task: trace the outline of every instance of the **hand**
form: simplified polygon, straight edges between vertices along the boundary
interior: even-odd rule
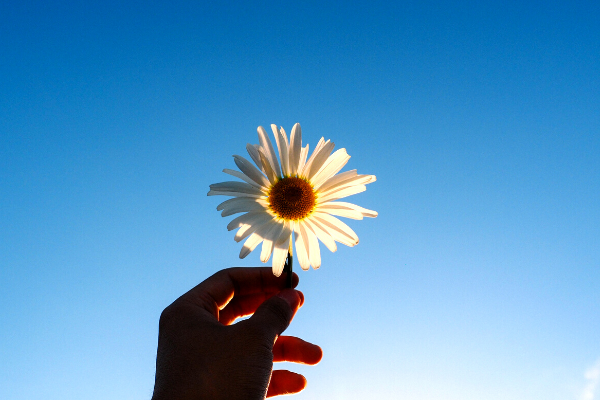
[[[273,362],[284,361],[311,364],[317,364],[322,356],[321,348],[292,336],[279,336],[288,326],[296,312],[304,302],[304,294],[293,289],[285,289],[285,276],[275,277],[269,268],[232,268],[218,272],[179,298],[162,312],[160,319],[155,386],[153,400],[242,400],[262,400],[266,397],[299,392],[307,385],[304,376],[285,370],[272,371]],[[253,315],[248,319],[232,324],[236,319],[248,315]],[[298,282],[298,277],[294,274],[294,288]]]

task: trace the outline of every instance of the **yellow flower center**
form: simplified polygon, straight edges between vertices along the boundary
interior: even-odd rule
[[[310,184],[302,179],[295,177],[287,177],[280,180],[271,188],[268,199],[270,207],[278,216],[286,220],[296,220],[304,218],[311,213],[314,209],[316,201],[316,196]]]

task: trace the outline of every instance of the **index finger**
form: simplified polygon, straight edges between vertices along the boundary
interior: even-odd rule
[[[284,273],[279,278],[273,275],[271,267],[240,267],[221,270],[205,280],[182,296],[186,300],[193,302],[206,307],[209,311],[213,312],[215,305],[219,310],[224,308],[234,296],[243,296],[262,293],[275,293],[280,291],[286,287],[286,281]],[[292,286],[296,287],[299,280],[298,276],[294,272]]]

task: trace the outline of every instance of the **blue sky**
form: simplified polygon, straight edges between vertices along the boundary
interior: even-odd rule
[[[239,248],[216,209],[219,199],[206,196],[209,184],[228,179],[220,170],[235,167],[231,155],[244,153],[246,142],[257,143],[256,126],[302,124],[304,140],[313,146],[323,135],[353,155],[347,168],[377,175],[378,181],[350,201],[379,212],[378,219],[349,222],[361,239],[360,245],[331,254],[322,245],[322,269],[299,273],[306,302],[288,332],[321,345],[326,356],[318,367],[292,366],[307,376],[310,386],[296,399],[527,399],[600,400],[600,228],[600,8],[597,2],[412,2],[389,4],[378,2],[229,3],[187,2],[105,2],[101,3],[6,1],[0,8],[0,399],[150,399],[153,385],[158,316],[163,308],[188,289],[223,267],[260,265],[256,252],[239,261]]]

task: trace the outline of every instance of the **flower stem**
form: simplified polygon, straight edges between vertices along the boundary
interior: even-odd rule
[[[286,287],[288,288],[292,288],[292,283],[293,273],[292,269],[293,265],[292,244],[291,237],[290,239],[290,243],[288,251],[288,253],[284,267],[284,272],[286,272]]]

